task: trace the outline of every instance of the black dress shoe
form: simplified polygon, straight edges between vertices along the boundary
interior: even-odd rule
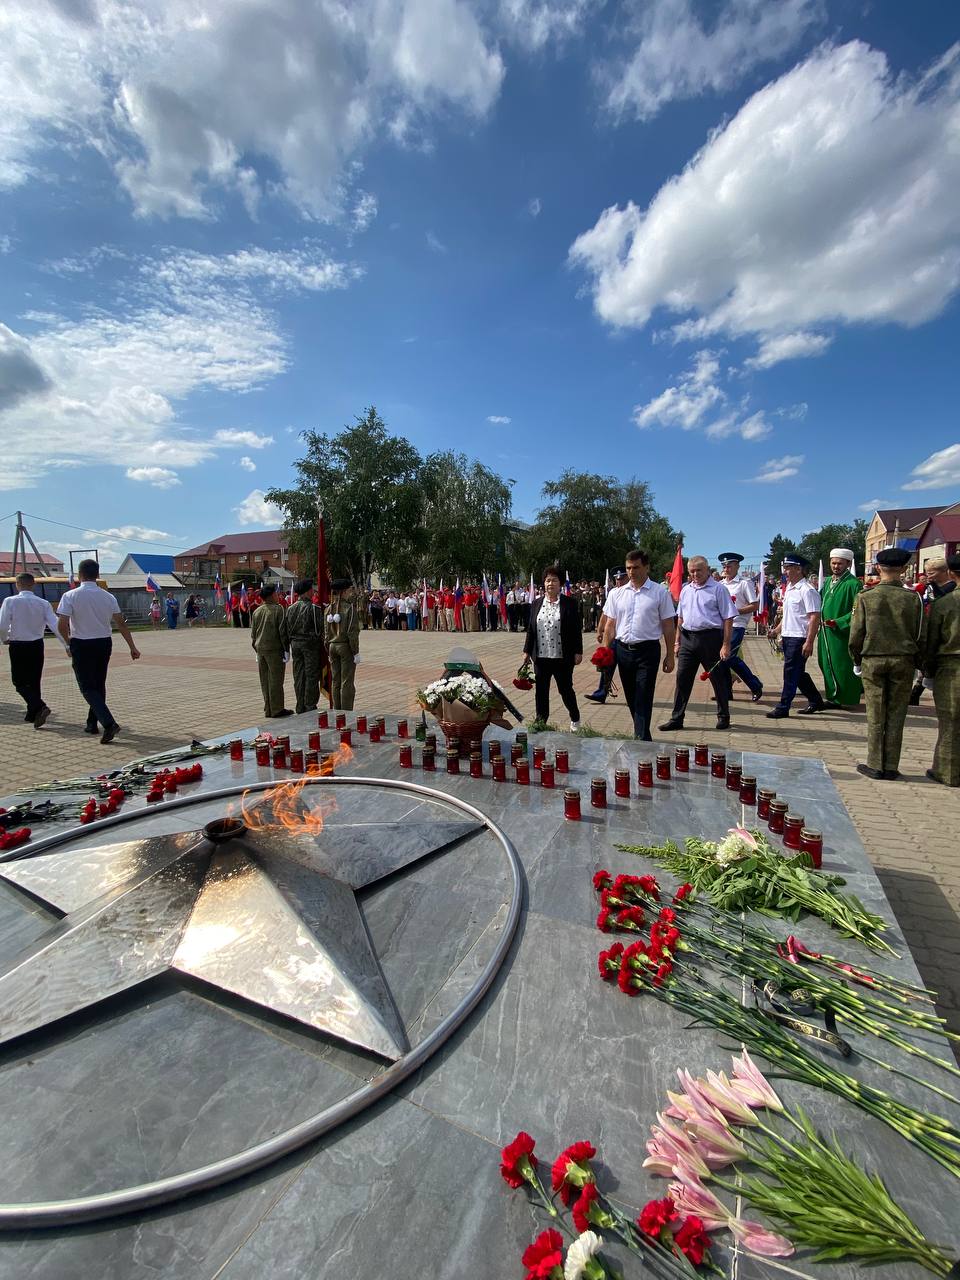
[[[114,740],[120,731],[121,727],[117,722],[104,729],[103,733],[100,739],[101,744],[109,744]]]
[[[45,705],[41,707],[34,720],[34,729],[40,729],[47,721],[51,714],[51,709]]]
[[[860,774],[873,780],[883,780],[884,774],[880,771],[874,769],[865,764],[857,763],[856,768]]]
[[[278,712],[273,714],[270,718],[281,718],[293,715],[295,713],[289,709],[283,709]]]
[[[766,718],[776,719],[783,718],[787,718],[789,715],[789,710],[778,706],[766,713]]]
[[[759,689],[753,692],[751,696],[753,702],[755,703],[759,701],[763,696],[763,686],[761,685]]]
[[[717,730],[728,730],[730,727],[730,720],[729,716],[718,716],[716,724]]]
[[[24,716],[24,723],[31,723],[34,719],[34,715],[28,712]]]
[[[84,732],[91,735],[95,735],[99,733],[99,727],[97,723],[91,724],[89,723],[84,726]]]
[[[902,780],[902,776],[898,770],[891,770],[887,771],[884,771],[882,775],[883,779],[891,781]]]
[[[823,705],[808,703],[805,707],[801,708],[797,713],[799,715],[813,715],[825,709]]]
[[[606,695],[601,693],[593,692],[585,695],[585,699],[602,705],[605,701]]]
[[[683,728],[684,723],[682,719],[671,719],[658,726],[659,731],[675,731]]]

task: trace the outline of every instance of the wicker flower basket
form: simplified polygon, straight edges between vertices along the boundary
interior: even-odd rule
[[[473,750],[480,750],[485,729],[494,719],[493,712],[478,713],[459,701],[451,702],[443,700],[437,720],[447,742],[453,737],[460,739],[460,756],[467,759]]]

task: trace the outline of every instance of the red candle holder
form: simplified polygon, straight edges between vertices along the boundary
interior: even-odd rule
[[[316,730],[308,734],[308,749],[311,751],[319,752],[321,744],[320,734]]]
[[[378,716],[375,720],[375,725],[381,737],[386,736],[386,722],[384,716]]]
[[[525,758],[521,758],[516,761],[515,770],[515,780],[518,785],[529,785],[530,778],[529,767],[529,763]]]
[[[675,752],[675,768],[678,773],[688,773],[690,769],[690,756],[689,749],[678,747]]]
[[[479,752],[472,752],[470,758],[469,774],[473,778],[483,778],[483,765],[482,754]]]
[[[741,776],[739,798],[741,803],[748,806],[755,806],[757,802],[757,793],[756,778],[752,776]]]
[[[355,727],[358,734],[366,734],[368,726],[366,715],[358,715],[356,718],[356,723]]]
[[[336,713],[335,718],[335,728],[340,729],[344,728],[346,724],[346,716],[342,713]]]
[[[402,769],[408,769],[412,768],[412,747],[409,744],[405,745],[401,745],[399,749],[399,767]]]
[[[639,761],[637,770],[638,774],[638,784],[641,789],[649,789],[653,787],[653,765],[651,761]]]
[[[304,769],[304,753],[302,749],[293,749],[290,753],[290,771],[303,773]]]
[[[435,751],[424,748],[422,755],[422,767],[425,772],[435,772]]]
[[[327,711],[323,711],[318,714],[318,728],[325,729],[329,727],[329,715]]]
[[[784,820],[783,842],[785,847],[791,849],[799,851],[801,847],[802,833],[804,826],[804,817],[788,813]]]
[[[656,758],[656,775],[659,780],[669,780],[671,776],[670,759],[668,754],[658,754]]]
[[[290,750],[290,736],[280,736],[275,739],[275,745],[281,746],[288,754]]]
[[[369,731],[369,739],[371,743],[380,743],[382,736],[382,731],[376,723],[371,725]]]
[[[699,767],[706,767],[709,763],[709,749],[708,744],[695,744],[694,753],[695,765]]]
[[[489,758],[491,762],[497,758],[502,757],[502,745],[500,739],[494,738],[489,741],[488,748]]]
[[[460,773],[460,762],[458,753],[447,753],[446,760],[446,773],[453,775]]]
[[[515,743],[511,747],[511,764],[515,766],[520,761],[525,757],[525,749],[520,745]]]
[[[526,752],[528,745],[528,735],[526,731],[517,731],[515,736],[516,744],[518,745]]]
[[[533,765],[534,769],[540,769],[544,763],[545,757],[545,749],[543,746],[535,745],[533,749]]]
[[[581,818],[581,802],[579,789],[566,789],[564,792],[564,816],[566,820],[579,821]]]
[[[821,831],[803,828],[801,832],[800,850],[810,856],[814,868],[818,869],[822,867],[823,838]]]
[[[352,746],[352,733],[351,729],[343,727],[340,732],[340,741],[342,745],[348,746]]]
[[[408,720],[404,719],[399,719],[397,726],[397,734],[400,739],[407,739],[409,736]]]
[[[446,750],[448,755],[452,754],[459,757],[461,753],[460,739],[456,736],[452,736],[447,739]]]
[[[566,774],[569,772],[569,754],[567,749],[557,749],[555,756],[556,769],[557,773]]]
[[[334,754],[327,754],[322,757],[320,771],[322,776],[335,776],[335,770],[336,758]]]
[[[591,807],[606,809],[607,805],[607,784],[605,778],[600,777],[596,777],[591,780]]]
[[[255,747],[255,756],[257,767],[266,767],[270,765],[270,746],[258,743]]]
[[[493,780],[497,782],[504,782],[506,779],[506,763],[505,759],[501,754],[493,758],[491,762]]]
[[[742,767],[737,765],[728,765],[726,773],[726,789],[739,791],[742,777]]]
[[[436,733],[426,733],[424,740],[424,748],[427,750],[436,751],[437,741]]]
[[[243,741],[239,739],[231,741],[229,751],[230,759],[234,761],[242,761],[244,748]]]
[[[768,826],[771,833],[783,835],[784,831],[786,814],[788,809],[788,805],[785,801],[777,800],[771,800],[769,808],[769,813]]]
[[[273,751],[272,764],[275,769],[285,769],[287,766],[287,757],[285,749],[281,746],[276,746]]]
[[[615,771],[614,782],[614,792],[617,797],[626,798],[630,796],[630,774],[628,769],[619,769]]]
[[[711,775],[716,778],[725,779],[726,773],[726,757],[725,753],[719,752],[713,752],[711,759]]]
[[[542,788],[553,789],[555,785],[555,765],[544,761],[540,769],[540,780]]]
[[[308,751],[305,756],[304,765],[305,763],[305,771],[309,774],[319,774],[320,770],[319,751]]]
[[[776,791],[771,789],[759,789],[757,795],[757,815],[758,819],[768,820],[770,812],[770,804],[776,797]]]

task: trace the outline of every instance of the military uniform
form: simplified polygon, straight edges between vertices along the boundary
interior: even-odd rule
[[[347,580],[341,583],[333,582],[333,597],[325,618],[325,637],[331,670],[331,691],[333,708],[340,710],[353,710],[355,697],[355,666],[359,648],[360,618],[358,608],[354,601],[343,597],[342,592],[349,584]]]
[[[306,595],[302,595],[288,610],[286,616],[292,662],[297,714],[316,709],[319,703],[321,678],[326,661],[323,609],[317,605]]]
[[[929,612],[924,667],[926,675],[933,678],[933,693],[937,713],[939,732],[930,776],[947,786],[960,786],[960,589],[934,600]]]
[[[284,712],[284,656],[289,648],[286,624],[286,614],[281,605],[271,597],[256,607],[251,620],[251,636],[252,646],[257,653],[260,682],[264,700],[264,715],[274,718]]]
[[[890,779],[897,777],[905,721],[915,669],[921,665],[925,644],[926,619],[922,600],[916,592],[905,590],[899,581],[885,581],[856,597],[850,629],[849,652],[860,669],[864,687],[867,721],[867,766],[861,772]],[[878,564],[897,568],[909,558],[909,552],[892,548],[878,553]]]

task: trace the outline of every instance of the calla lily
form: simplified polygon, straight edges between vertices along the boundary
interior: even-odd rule
[[[754,1109],[766,1109],[783,1113],[784,1107],[778,1096],[753,1062],[745,1047],[740,1056],[733,1059],[732,1067],[734,1079],[731,1083],[738,1096]]]

